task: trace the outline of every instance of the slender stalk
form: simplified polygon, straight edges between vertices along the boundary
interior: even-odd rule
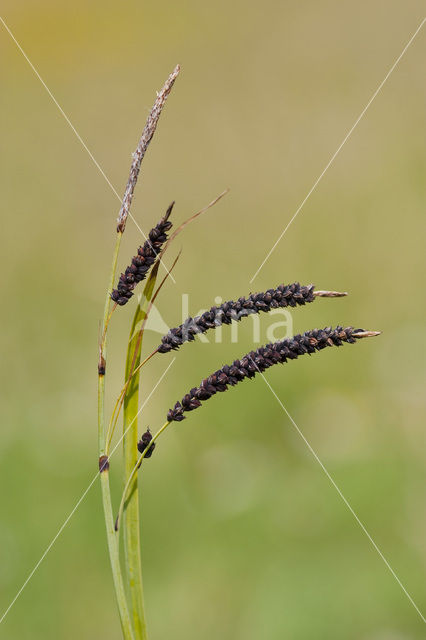
[[[99,348],[98,379],[98,447],[100,456],[105,454],[105,439],[104,416],[105,394],[105,379],[106,357],[106,330],[109,319],[110,299],[110,293],[114,285],[117,262],[122,236],[122,232],[118,232],[114,249],[108,287],[105,301],[103,319],[101,327],[101,338]]]
[[[120,564],[118,540],[114,530],[113,516],[109,478],[109,462],[103,458],[105,454],[105,427],[104,423],[105,403],[105,378],[106,356],[106,328],[109,316],[110,302],[110,292],[114,284],[118,255],[123,232],[119,231],[116,238],[107,293],[105,303],[103,320],[101,328],[101,341],[99,347],[98,380],[98,440],[102,497],[107,538],[111,568],[123,635],[125,640],[134,640],[134,636],[126,600]]]
[[[110,562],[112,570],[114,586],[118,605],[121,624],[124,640],[134,640],[135,637],[133,631],[127,604],[120,564],[118,538],[114,529],[114,525],[108,469],[100,473],[106,531],[108,543]]]

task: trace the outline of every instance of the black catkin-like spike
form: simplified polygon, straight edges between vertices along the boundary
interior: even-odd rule
[[[314,301],[316,297],[340,297],[347,294],[333,291],[314,291],[314,285],[304,286],[297,283],[287,285],[281,284],[275,289],[270,289],[265,292],[250,294],[247,298],[241,297],[234,301],[228,301],[219,306],[214,306],[199,316],[185,320],[179,327],[173,328],[164,336],[158,349],[158,353],[166,353],[172,350],[177,350],[184,342],[193,342],[196,334],[204,333],[223,324],[229,324],[233,321],[239,321],[248,315],[271,311],[276,308],[294,307],[298,305],[303,305]]]
[[[355,343],[357,339],[379,335],[380,332],[366,331],[350,327],[344,328],[338,326],[334,329],[328,327],[322,330],[316,329],[273,343],[252,351],[230,365],[226,365],[203,380],[199,386],[194,388],[170,409],[167,415],[167,421],[180,421],[185,420],[184,412],[191,411],[201,406],[201,401],[205,401],[218,392],[226,391],[229,386],[233,386],[247,378],[253,378],[258,372],[262,372],[274,365],[296,359],[301,355],[314,353],[327,347],[340,346],[344,343]]]
[[[177,349],[184,343],[194,341],[196,334],[204,333],[223,324],[229,325],[233,321],[238,321],[249,315],[269,311],[274,308],[293,307],[311,302],[315,299],[313,293],[314,286],[301,286],[298,282],[288,285],[281,285],[275,289],[271,289],[265,292],[251,294],[247,298],[241,297],[234,301],[227,301],[218,306],[214,306],[199,316],[188,319],[178,327],[171,329],[163,338],[158,350],[161,354]]]
[[[121,306],[125,305],[133,295],[133,290],[138,283],[145,279],[149,270],[153,265],[163,246],[167,239],[167,233],[173,225],[168,219],[174,206],[174,202],[172,202],[163,217],[153,229],[149,232],[148,237],[144,244],[139,247],[137,255],[133,257],[131,263],[121,275],[117,284],[117,288],[112,291],[111,298],[114,302]]]
[[[148,428],[146,432],[142,435],[140,440],[137,445],[138,450],[141,454],[147,449],[145,455],[145,459],[151,457],[156,445],[155,442],[150,445],[152,439],[152,435],[149,428]]]

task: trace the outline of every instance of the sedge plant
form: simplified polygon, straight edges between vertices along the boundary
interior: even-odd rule
[[[143,337],[149,315],[155,301],[178,259],[178,255],[162,280],[158,283],[159,267],[166,251],[176,236],[190,223],[215,204],[227,191],[222,193],[205,207],[187,219],[170,235],[174,202],[169,206],[161,219],[151,230],[123,273],[117,278],[117,265],[121,241],[130,212],[133,195],[143,159],[154,134],[162,111],[180,70],[178,65],[167,80],[154,102],[132,161],[129,176],[117,222],[116,237],[100,335],[98,369],[98,433],[99,467],[105,524],[112,575],[124,640],[148,640],[143,593],[138,476],[144,461],[153,455],[157,439],[173,424],[179,422],[213,396],[256,376],[272,366],[294,360],[306,354],[310,355],[329,347],[353,344],[364,338],[376,336],[379,332],[340,326],[313,330],[263,346],[220,368],[191,389],[165,413],[165,423],[153,433],[147,428],[139,438],[138,418],[140,413],[139,378],[141,370],[154,357],[164,357],[179,350],[185,343],[194,341],[197,335],[212,331],[221,325],[242,321],[250,315],[268,312],[277,308],[292,308],[312,303],[319,298],[345,297],[345,292],[318,290],[312,285],[281,284],[264,292],[256,293],[212,307],[201,315],[185,320],[180,326],[170,329],[153,352],[143,356]],[[107,423],[105,417],[105,381],[107,370],[107,337],[115,311],[127,305],[142,280],[145,285],[132,318],[127,349],[124,382]],[[114,512],[110,486],[110,457],[121,442],[123,447],[124,472],[122,497]],[[113,437],[122,412],[123,431],[118,444],[112,448]],[[124,540],[124,554],[120,555],[120,539]]]

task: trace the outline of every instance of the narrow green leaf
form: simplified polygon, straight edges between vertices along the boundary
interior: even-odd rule
[[[147,636],[143,597],[140,534],[139,509],[138,478],[136,474],[127,498],[123,519],[126,578],[131,598],[131,608],[136,638],[140,640],[146,640]],[[138,371],[131,379],[125,395],[123,410],[123,427],[125,436],[123,440],[124,454],[124,484],[128,478],[137,461],[138,423],[137,419],[139,392],[140,372]],[[125,366],[125,382],[140,363],[142,342],[143,338],[142,323],[146,316],[149,303],[152,298],[158,273],[159,262],[157,261],[150,273],[141,298],[137,306],[132,322]]]

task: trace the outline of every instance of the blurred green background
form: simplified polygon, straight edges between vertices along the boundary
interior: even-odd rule
[[[339,323],[384,330],[382,337],[271,369],[266,377],[420,608],[425,610],[425,353],[425,158],[424,141],[426,33],[424,27],[252,285],[248,282],[423,18],[423,2],[214,2],[17,2],[2,1],[4,19],[120,195],[127,179],[130,159],[156,91],[178,61],[183,68],[144,163],[132,213],[145,231],[155,224],[173,198],[177,202],[173,220],[180,222],[229,186],[230,195],[180,236],[167,259],[183,247],[173,283],[168,281],[159,304],[164,320],[172,326],[181,322],[181,294],[188,293],[192,314],[212,304],[216,295],[226,299],[296,280],[351,292],[348,299],[316,303],[293,313],[294,331]],[[164,436],[143,475],[143,534],[144,576],[150,633],[153,639],[323,639],[402,640],[424,638],[424,624],[261,378],[211,400]],[[96,371],[98,334],[119,203],[2,25],[0,24],[2,271],[0,510],[1,610],[6,608],[96,472]],[[95,484],[2,624],[0,637],[15,640],[121,637],[107,555],[99,487]],[[223,343],[185,345],[144,411],[140,428],[161,426],[167,409],[202,377],[252,348],[250,319],[239,328],[239,344],[232,344],[226,327]],[[111,329],[108,387],[110,405],[122,382],[125,345],[135,302],[116,313]],[[143,392],[149,393],[172,357],[154,358],[143,374]],[[119,263],[123,268],[142,238],[133,223],[129,222]],[[122,480],[118,451],[111,466],[117,501]],[[144,343],[147,352],[159,342],[153,332]],[[262,342],[271,319],[262,317]]]

